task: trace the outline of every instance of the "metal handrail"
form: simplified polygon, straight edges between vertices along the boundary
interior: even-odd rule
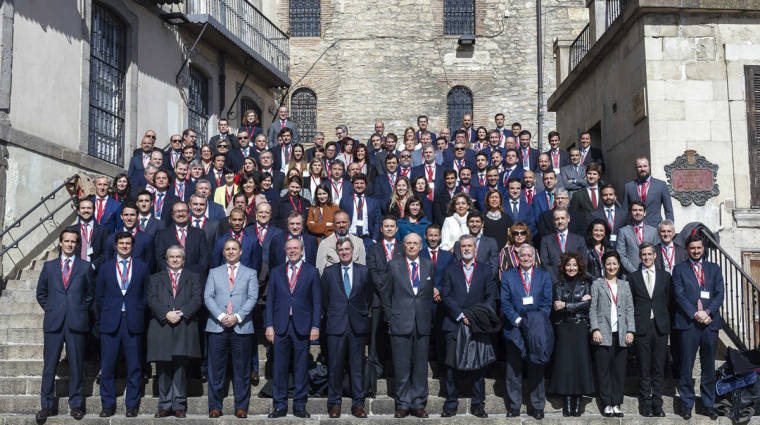
[[[572,71],[581,61],[589,51],[591,44],[590,26],[587,24],[571,44],[569,54],[569,71]]]

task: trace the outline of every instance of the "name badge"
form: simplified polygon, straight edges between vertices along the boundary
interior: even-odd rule
[[[700,298],[705,299],[710,299],[710,292],[708,291],[700,291]]]
[[[617,236],[615,234],[611,234],[610,237],[610,241],[612,242],[616,242]]]
[[[87,255],[90,256],[94,253],[94,249],[92,245],[89,245],[87,249]]]
[[[127,291],[128,290],[121,290],[123,296],[125,296],[125,295]]]
[[[356,220],[355,222],[355,226],[363,226],[364,224],[363,220]]]
[[[527,297],[523,297],[523,305],[532,305],[533,303],[533,297],[531,296],[525,296]]]

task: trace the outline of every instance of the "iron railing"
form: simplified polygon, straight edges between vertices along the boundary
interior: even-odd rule
[[[569,71],[572,71],[581,61],[589,51],[591,44],[590,26],[587,24],[570,46],[569,59]]]
[[[185,13],[189,15],[194,14],[205,14],[210,15],[246,45],[260,55],[280,72],[284,75],[289,75],[289,37],[268,19],[252,4],[246,0],[186,0],[185,5]]]
[[[629,4],[629,0],[606,0],[606,27],[604,28],[609,28],[617,19],[623,12]]]
[[[444,0],[444,34],[449,35],[474,35],[475,23],[475,0]]]
[[[723,321],[723,330],[740,350],[755,349],[760,341],[760,287],[752,278],[719,244],[706,229],[701,228],[699,232],[701,237],[705,243],[706,256],[708,260],[719,265],[723,275],[725,291],[724,301],[721,313]]]

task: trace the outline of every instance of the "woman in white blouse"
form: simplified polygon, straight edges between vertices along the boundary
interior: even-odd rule
[[[442,250],[450,251],[460,236],[470,233],[467,224],[467,216],[472,207],[471,198],[466,194],[461,192],[454,195],[449,204],[448,210],[450,215],[444,220],[441,233],[442,237],[440,246]]]

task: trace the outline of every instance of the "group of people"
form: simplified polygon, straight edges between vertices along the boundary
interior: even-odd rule
[[[155,147],[156,133],[148,129],[123,175],[95,178],[95,196],[78,199],[76,223],[59,234],[61,256],[44,264],[37,287],[37,300],[44,310],[44,363],[38,424],[54,414],[55,371],[65,341],[69,369],[69,408],[74,419],[83,418],[84,352],[99,342],[101,418],[115,414],[115,370],[120,354],[127,361],[126,417],[138,415],[142,378],[155,362],[158,388],[157,417],[186,416],[188,371],[208,380],[209,417],[220,417],[227,378],[231,376],[236,417],[247,417],[251,386],[259,385],[259,346],[263,344],[272,373],[273,418],[286,416],[290,374],[294,416],[308,418],[310,347],[318,344],[328,371],[328,414],[339,418],[345,378],[349,381],[352,415],[366,418],[365,399],[377,395],[377,379],[394,375],[395,417],[427,417],[428,361],[446,378],[442,417],[456,416],[462,381],[471,381],[471,415],[485,418],[485,364],[463,374],[455,361],[464,334],[492,348],[505,362],[508,417],[520,416],[524,373],[529,395],[528,414],[543,419],[546,392],[565,396],[564,415],[580,416],[582,395],[599,394],[605,416],[621,416],[628,349],[634,348],[640,367],[641,413],[661,417],[668,342],[679,376],[678,388],[687,420],[695,403],[693,365],[698,348],[702,365],[701,395],[706,415],[714,419],[714,356],[724,290],[720,267],[704,260],[704,243],[697,234],[677,243],[669,192],[664,182],[651,177],[648,158],[635,159],[637,179],[626,184],[621,206],[614,186],[604,182],[605,165],[600,150],[591,146],[591,134],[582,133],[579,145],[562,151],[558,132],[548,133],[549,151],[539,152],[531,146],[532,134],[516,123],[506,128],[504,114],[495,115],[495,129],[473,128],[472,114],[464,114],[461,128],[431,133],[424,115],[399,138],[378,121],[367,143],[353,139],[344,125],[336,128],[336,141],[326,143],[324,134],[318,132],[308,149],[297,142],[297,131],[284,105],[265,135],[253,110],[246,112],[239,130],[231,133],[228,121],[219,120],[219,133],[199,146],[193,129],[171,136],[167,149]]]

